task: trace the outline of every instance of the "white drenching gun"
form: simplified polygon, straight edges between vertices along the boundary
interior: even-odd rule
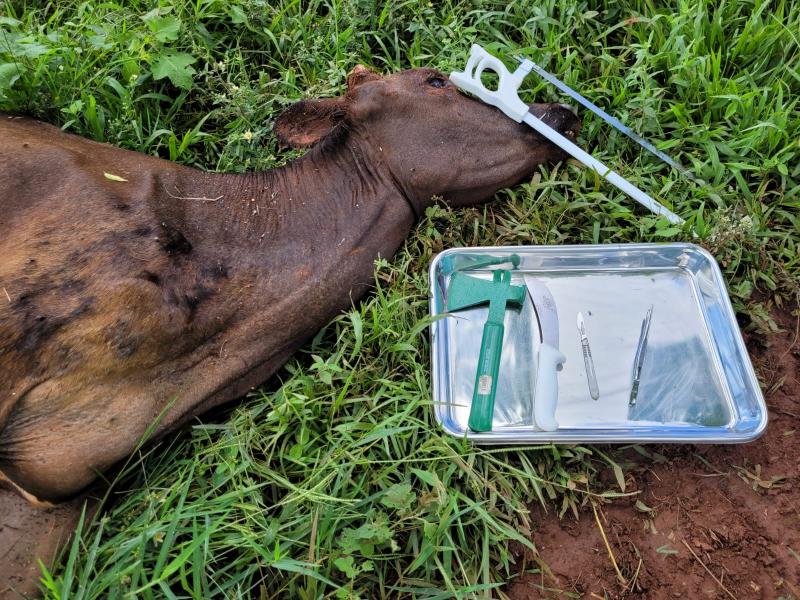
[[[674,224],[682,224],[684,220],[572,142],[530,113],[528,105],[519,98],[518,89],[525,77],[534,69],[539,74],[543,70],[528,59],[518,59],[522,62],[512,74],[502,62],[479,45],[473,44],[464,72],[451,72],[449,79],[459,88],[474,95],[484,102],[498,108],[509,117],[518,122],[524,122],[579,161],[595,170],[602,177],[656,214],[662,215]],[[480,78],[486,70],[495,72],[499,78],[497,90],[493,91],[486,88]],[[664,160],[665,155],[623,126],[621,130],[638,143]],[[619,122],[591,105],[592,110],[616,127]],[[689,172],[667,157],[667,162],[684,173]],[[571,90],[573,97],[579,96]],[[591,104],[584,100],[583,105]],[[560,89],[567,88],[561,84]]]

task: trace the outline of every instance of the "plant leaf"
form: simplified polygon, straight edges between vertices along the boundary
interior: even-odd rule
[[[405,510],[409,508],[416,498],[416,494],[412,489],[411,483],[399,483],[391,486],[386,492],[384,496],[381,500],[382,504],[387,507]]]
[[[626,488],[625,479],[623,472],[620,466],[616,463],[612,463],[613,471],[618,485],[624,494]]]
[[[0,95],[6,91],[11,89],[15,83],[26,69],[25,65],[18,62],[12,62],[10,63],[0,64]]]
[[[196,58],[186,53],[165,52],[167,53],[160,54],[152,66],[152,72],[154,79],[158,80],[168,78],[175,86],[183,89],[187,89],[191,88],[193,74],[197,72],[190,65],[196,61]]]
[[[354,560],[352,556],[347,556],[345,557],[340,557],[334,560],[334,565],[341,571],[349,578],[351,579],[355,578],[359,571],[359,570],[354,564]]]
[[[176,17],[172,15],[161,16],[148,14],[143,18],[147,23],[157,41],[162,42],[177,40],[181,27],[181,21]]]

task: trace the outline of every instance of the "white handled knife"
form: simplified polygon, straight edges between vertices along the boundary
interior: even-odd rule
[[[557,373],[566,361],[566,357],[559,349],[559,331],[557,307],[550,291],[542,281],[526,274],[524,279],[536,313],[540,336],[542,342],[537,357],[536,381],[534,386],[533,411],[535,426],[544,431],[556,431],[559,427],[555,415],[558,398],[558,382]]]

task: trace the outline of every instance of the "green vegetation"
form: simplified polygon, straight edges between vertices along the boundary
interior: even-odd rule
[[[435,252],[450,246],[689,240],[704,244],[721,260],[741,323],[766,333],[775,325],[767,313],[772,303],[796,308],[800,275],[800,1],[655,0],[514,2],[479,0],[418,1],[406,0],[176,0],[115,2],[66,0],[59,2],[0,1],[0,109],[29,113],[85,136],[206,169],[236,171],[269,168],[290,158],[279,153],[270,126],[283,107],[302,97],[341,93],[347,72],[359,62],[385,72],[416,66],[461,67],[473,40],[504,56],[525,52],[645,136],[655,138],[709,183],[707,187],[690,184],[587,113],[580,144],[689,220],[683,231],[651,215],[574,163],[541,170],[530,182],[500,193],[493,203],[471,209],[432,208],[394,259],[377,263],[375,293],[325,328],[272,382],[231,410],[136,455],[112,488],[107,511],[83,528],[62,567],[45,576],[49,598],[164,597],[485,597],[523,569],[523,552],[535,525],[527,507],[538,502],[559,514],[625,491],[622,470],[605,451],[589,447],[483,450],[443,436],[431,421],[426,268]],[[530,77],[526,92],[540,100],[558,100],[556,92]],[[598,473],[612,469],[613,490],[599,482]],[[528,551],[525,569],[542,569]]]

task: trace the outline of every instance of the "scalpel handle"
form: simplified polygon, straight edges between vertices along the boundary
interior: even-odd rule
[[[597,400],[599,397],[599,390],[591,352],[588,340],[585,339],[581,341],[584,361],[591,399]]]
[[[534,420],[537,427],[544,431],[556,431],[559,427],[555,417],[558,398],[558,384],[557,373],[566,361],[566,357],[557,349],[547,344],[541,344],[538,355],[538,363],[534,393]]]

